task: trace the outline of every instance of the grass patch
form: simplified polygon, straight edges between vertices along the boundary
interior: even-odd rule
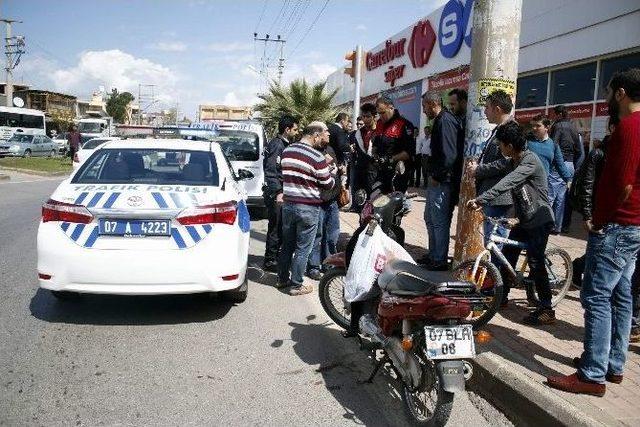
[[[12,168],[24,169],[33,171],[59,173],[72,171],[72,160],[68,157],[52,157],[54,158],[38,157],[23,158],[15,157],[7,157],[3,158],[0,158],[0,167],[11,169]]]

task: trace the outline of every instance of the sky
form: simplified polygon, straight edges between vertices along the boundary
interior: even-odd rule
[[[14,81],[34,88],[69,93],[85,100],[101,87],[107,90],[129,91],[137,97],[139,84],[153,85],[157,102],[149,110],[159,110],[178,106],[181,115],[194,119],[199,104],[251,105],[257,101],[257,93],[264,91],[269,78],[277,78],[278,43],[267,43],[265,55],[265,42],[254,41],[254,33],[261,37],[268,33],[273,40],[279,33],[285,41],[284,48],[285,65],[283,83],[302,77],[312,82],[322,81],[331,73],[345,64],[344,55],[359,43],[365,48],[373,47],[442,5],[445,0],[236,0],[0,0],[0,16],[24,22],[13,24],[13,34],[26,36],[26,52],[14,72]],[[268,76],[260,72],[263,55],[267,57]]]

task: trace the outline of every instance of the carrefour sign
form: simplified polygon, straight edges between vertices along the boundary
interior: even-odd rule
[[[440,19],[438,33],[438,42],[441,54],[446,58],[453,58],[458,54],[463,42],[469,47],[471,47],[471,30],[470,19],[473,7],[474,0],[468,0],[464,3],[460,0],[450,0],[444,7]]]

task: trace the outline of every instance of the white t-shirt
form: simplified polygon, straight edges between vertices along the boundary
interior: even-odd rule
[[[431,149],[430,145],[431,141],[430,142],[430,137],[420,136],[417,140],[416,148],[416,152],[417,154],[426,155],[431,155]]]

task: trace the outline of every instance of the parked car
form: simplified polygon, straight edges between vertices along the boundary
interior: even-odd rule
[[[57,153],[58,149],[57,145],[52,139],[44,135],[15,134],[5,142],[0,143],[0,157],[9,156],[20,157],[43,156],[54,157]]]
[[[56,143],[59,155],[64,155],[68,152],[69,148],[69,144],[66,135],[66,133],[60,133],[62,134],[58,134],[51,139]]]

